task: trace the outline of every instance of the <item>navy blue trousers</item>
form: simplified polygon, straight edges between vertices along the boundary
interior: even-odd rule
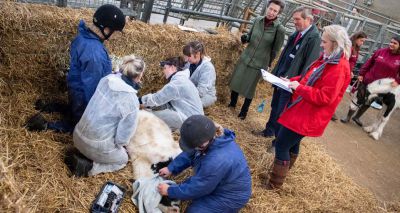
[[[51,113],[56,112],[60,113],[62,116],[62,120],[47,123],[47,129],[53,130],[53,131],[61,133],[72,133],[74,129],[75,126],[79,120],[79,119],[82,114],[78,113],[72,113],[71,106],[70,104],[61,103],[55,102],[47,104],[43,110],[45,112]]]
[[[283,161],[289,161],[290,159],[290,153],[297,154],[299,154],[300,142],[304,136],[297,133],[283,126],[281,126],[280,130],[276,139],[275,156],[276,159]]]
[[[272,99],[271,104],[271,110],[269,119],[263,131],[264,136],[277,136],[281,125],[277,122],[278,119],[281,114],[290,100],[292,94],[291,93],[279,88],[275,87],[274,90]]]
[[[53,130],[53,131],[61,133],[71,133],[72,135],[75,125],[73,123],[67,120],[59,120],[61,121],[49,122],[48,121],[47,128],[48,129]]]

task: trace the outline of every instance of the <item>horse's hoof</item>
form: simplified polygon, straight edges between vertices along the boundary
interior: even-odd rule
[[[373,139],[378,140],[379,140],[379,133],[377,132],[374,132],[370,133],[370,135]]]
[[[363,130],[368,133],[371,133],[373,130],[373,126],[366,126],[368,127],[364,127]]]

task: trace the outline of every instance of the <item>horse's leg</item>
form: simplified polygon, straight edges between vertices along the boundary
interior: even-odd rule
[[[382,118],[380,123],[375,131],[371,133],[371,136],[376,140],[378,140],[381,136],[384,128],[387,123],[388,122],[391,115],[394,110],[392,108],[392,110],[389,114],[388,116]]]
[[[367,133],[371,133],[376,131],[378,128],[378,127],[382,122],[383,115],[387,107],[384,103],[383,108],[383,109],[379,111],[379,112],[375,120],[371,125],[364,127],[363,126],[363,130],[367,132]]]
[[[395,95],[391,93],[384,95],[383,101],[384,109],[382,109],[381,113],[379,113],[381,117],[380,120],[380,121],[376,128],[370,135],[376,140],[377,140],[381,137],[383,130],[395,108],[396,103],[395,96]]]

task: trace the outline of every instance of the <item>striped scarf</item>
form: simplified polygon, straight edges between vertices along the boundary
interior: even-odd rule
[[[308,86],[312,87],[315,83],[321,76],[322,75],[325,68],[326,64],[338,64],[342,55],[342,51],[341,50],[338,54],[334,55],[333,56],[326,59],[325,60],[319,67],[315,68],[313,72],[309,78],[306,84],[306,86]],[[287,109],[288,109],[300,102],[303,98],[302,96],[298,96],[297,99],[292,102],[288,104]]]

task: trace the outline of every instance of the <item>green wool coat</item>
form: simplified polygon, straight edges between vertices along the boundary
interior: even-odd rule
[[[231,90],[236,92],[248,99],[253,99],[257,84],[261,76],[260,69],[266,69],[278,54],[283,44],[285,35],[285,29],[278,20],[275,20],[269,27],[264,30],[264,25],[265,17],[261,16],[256,18],[252,27],[249,33],[249,43],[248,45],[241,55],[232,74],[229,86]]]

